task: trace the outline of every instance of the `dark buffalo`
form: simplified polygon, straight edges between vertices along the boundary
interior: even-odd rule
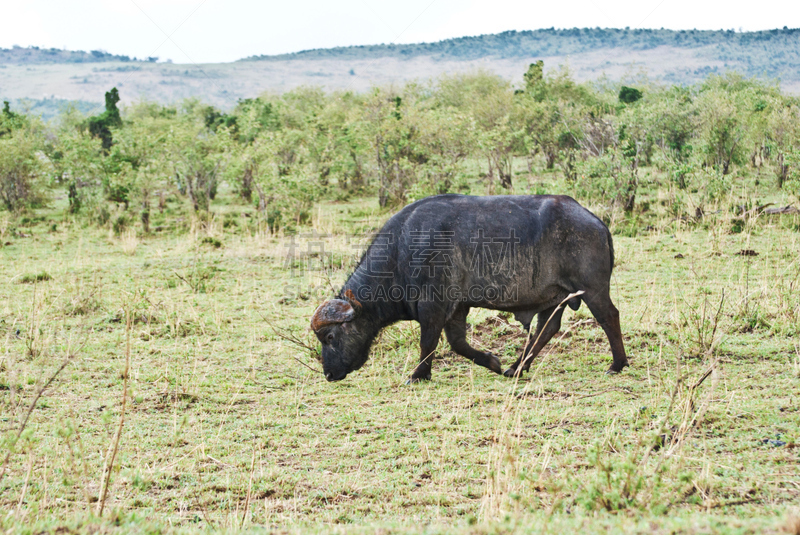
[[[497,356],[471,348],[466,339],[468,311],[476,307],[513,312],[528,333],[533,316],[538,315],[536,332],[529,336],[519,359],[504,374],[510,377],[528,370],[533,359],[559,329],[563,308],[558,306],[572,293],[581,293],[567,302],[574,310],[584,301],[607,335],[614,359],[608,373],[619,372],[628,365],[620,327],[619,314],[610,297],[609,286],[614,260],[611,234],[603,222],[568,196],[505,196],[479,197],[456,195],[440,195],[421,200],[402,209],[385,224],[338,295],[317,307],[310,324],[322,346],[323,370],[328,381],[340,380],[366,363],[372,342],[382,328],[401,320],[415,320],[421,325],[421,360],[412,375],[412,382],[430,378],[432,358],[443,330],[454,352],[499,374],[503,372]]]

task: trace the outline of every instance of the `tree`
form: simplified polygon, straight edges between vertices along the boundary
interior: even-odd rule
[[[487,186],[490,194],[494,192],[495,181],[499,180],[501,187],[509,190],[512,186],[512,175],[511,171],[514,154],[523,150],[519,131],[521,127],[516,120],[518,116],[513,114],[514,96],[509,83],[498,76],[481,71],[471,74],[462,74],[442,78],[434,98],[440,105],[452,106],[468,116],[474,121],[477,144],[487,162]]]
[[[243,99],[239,101],[233,113],[236,117],[239,141],[243,143],[251,143],[259,133],[265,131],[275,131],[281,127],[280,106],[280,102],[263,97],[259,97],[252,99]]]
[[[523,141],[529,160],[529,169],[532,169],[532,158],[541,153],[545,159],[546,169],[553,169],[559,154],[559,139],[562,133],[563,127],[561,111],[558,102],[550,100],[536,100],[521,94],[517,99],[517,109]]]
[[[692,142],[696,132],[698,111],[694,102],[695,98],[694,92],[690,88],[674,87],[654,98],[649,107],[650,111],[648,118],[653,137],[660,148],[668,153],[671,158],[684,162],[692,155]]]
[[[537,92],[541,90],[544,80],[544,64],[543,60],[539,60],[530,64],[528,69],[523,76],[527,92],[532,95],[536,95]]]
[[[698,149],[704,164],[719,169],[723,175],[729,174],[731,164],[741,162],[742,150],[742,142],[746,133],[745,125],[738,112],[733,95],[719,88],[714,88],[702,92],[698,98]]]
[[[410,199],[418,199],[426,196],[454,192],[467,186],[463,176],[463,169],[466,158],[474,153],[477,143],[475,124],[472,118],[452,108],[426,109],[421,111],[418,122],[420,144],[427,148],[425,161],[415,168],[416,177],[409,194]]]
[[[72,214],[79,214],[85,206],[94,200],[94,194],[100,184],[98,177],[103,177],[103,155],[101,141],[87,133],[83,127],[84,119],[74,108],[63,113],[54,137],[45,146],[45,153],[52,165],[56,182],[66,187],[69,204],[68,211]]]
[[[12,131],[0,137],[0,201],[7,210],[16,212],[27,207],[36,207],[43,206],[47,200],[46,187],[46,163],[42,154],[42,137],[33,126],[27,126]]]
[[[797,165],[797,155],[800,150],[800,108],[796,105],[787,103],[772,110],[768,119],[768,132],[770,133],[767,147],[775,156],[777,181],[778,188],[783,188],[790,176],[794,177],[797,173],[792,164]]]
[[[237,119],[236,115],[231,115],[221,112],[212,106],[204,107],[203,116],[205,127],[215,132],[221,127],[225,127],[235,136],[238,130]]]
[[[172,125],[170,120],[159,117],[144,116],[139,118],[118,131],[117,137],[112,156],[125,164],[119,166],[116,179],[124,184],[130,200],[136,201],[140,208],[139,216],[145,232],[149,232],[151,205],[151,200],[157,191],[167,188],[166,179],[170,172],[169,132]]]
[[[88,127],[91,134],[96,137],[102,140],[102,147],[105,152],[109,151],[113,143],[113,138],[111,128],[117,128],[122,126],[122,121],[117,104],[120,99],[118,90],[115,86],[110,91],[105,93],[105,111],[98,116],[88,118]]]
[[[333,166],[333,171],[337,177],[340,187],[355,190],[363,189],[368,187],[370,174],[368,165],[371,153],[370,149],[369,126],[362,116],[363,110],[359,108],[350,112],[347,119],[340,129],[336,131],[336,151]]]
[[[424,159],[424,155],[417,151],[417,130],[413,122],[413,116],[408,114],[409,106],[400,96],[388,94],[376,89],[367,105],[373,153],[377,163],[379,179],[379,203],[381,207],[404,204],[406,191],[413,183],[413,167]]]
[[[780,95],[778,88],[755,80],[746,79],[737,74],[729,74],[725,76],[711,76],[700,87],[697,103],[699,124],[697,131],[698,143],[705,165],[711,165],[719,169],[724,176],[729,173],[731,164],[739,164],[747,161],[747,147],[763,145],[768,134],[766,130],[766,111],[772,101],[779,99]]]
[[[618,95],[619,101],[626,104],[630,104],[638,101],[642,98],[643,94],[641,90],[632,87],[622,86]]]
[[[173,176],[179,191],[188,196],[194,212],[208,212],[217,192],[218,180],[227,158],[227,148],[230,138],[227,129],[222,128],[217,132],[209,131],[201,121],[193,115],[186,114],[175,122],[165,138],[165,142]]]
[[[10,134],[15,130],[19,129],[25,126],[27,123],[26,117],[10,110],[10,102],[4,100],[3,105],[3,109],[0,115],[0,137]]]
[[[284,225],[292,222],[298,224],[304,223],[310,218],[312,205],[320,196],[322,192],[314,178],[314,165],[303,152],[292,167],[286,168],[281,156],[281,146],[285,144],[285,130],[260,132],[247,146],[241,147],[230,167],[229,174],[240,174],[243,168],[250,176],[251,184],[258,196],[257,209],[266,222],[270,230],[274,231]]]
[[[347,91],[332,96],[317,116],[313,118],[316,134],[309,145],[310,155],[322,185],[327,185],[328,179],[335,179],[341,189],[360,189],[367,186],[369,157],[371,153],[368,127],[364,115],[364,99]]]

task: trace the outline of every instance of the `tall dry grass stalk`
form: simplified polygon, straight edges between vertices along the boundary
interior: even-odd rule
[[[681,420],[672,436],[667,452],[668,456],[676,454],[681,445],[691,436],[691,432],[699,427],[712,401],[719,379],[719,360],[715,359],[704,374],[694,383],[684,391],[679,401],[681,413]],[[700,386],[711,376],[711,387],[704,398],[700,401],[696,400]]]
[[[222,222],[218,220],[215,214],[209,212],[205,213],[193,213],[189,223],[189,234],[194,241],[200,236],[217,237],[221,236],[223,232]]]
[[[40,285],[35,282],[29,317],[29,321],[26,327],[25,343],[27,350],[27,356],[32,359],[39,357],[53,340],[55,333],[52,328],[47,329],[47,323],[52,320],[50,313],[55,304],[56,304],[64,292],[63,288],[53,299],[51,293],[46,290],[39,290]]]
[[[120,417],[118,426],[107,452],[103,472],[101,479],[101,488],[97,511],[98,516],[102,516],[104,510],[114,463],[119,449],[119,445],[124,425],[125,419],[127,400],[128,382],[130,367],[131,340],[132,320],[130,308],[126,307],[126,344],[125,365],[123,375],[123,385]]]
[[[5,213],[0,214],[0,242],[5,242],[6,235],[10,227],[10,218],[7,213],[3,212]],[[0,243],[0,247],[3,245]]]
[[[247,492],[241,522],[239,528],[242,529],[246,522],[250,513],[250,506],[252,495],[253,480],[256,466],[256,452],[257,448],[254,443],[253,447],[251,464],[249,472]]]
[[[123,253],[129,256],[133,256],[136,252],[138,246],[140,242],[137,236],[135,229],[127,229],[121,233],[119,242]]]
[[[37,389],[28,408],[21,419],[17,431],[6,444],[7,450],[6,454],[0,467],[0,481],[1,483],[6,473],[9,461],[15,452],[16,446],[23,434],[29,422],[30,418],[40,399],[56,379],[59,375],[83,348],[88,340],[88,336],[80,345],[77,349],[73,350],[70,340],[67,350],[67,355],[62,361],[60,365]]]
[[[0,469],[0,483],[4,478],[9,460],[15,451],[15,447],[23,433],[36,406],[36,404],[44,393],[73,358],[76,354],[69,354],[58,368],[51,375],[37,390],[24,416],[16,433],[7,446],[8,450],[3,460],[2,466]]]
[[[687,382],[682,362],[678,357],[675,382],[669,390],[654,385],[657,398],[668,402],[664,416],[643,429],[642,433],[629,444],[617,444],[617,422],[613,422],[606,431],[605,438],[592,448],[589,455],[594,472],[588,472],[571,492],[570,500],[609,510],[630,507],[647,507],[662,500],[661,477],[671,458],[680,458],[681,447],[701,425],[713,399],[719,379],[719,360],[713,360],[703,375],[693,382]],[[548,508],[548,518],[568,496],[560,491],[563,486],[548,473],[552,452],[550,442],[546,440],[537,456],[522,462],[520,453],[521,439],[524,435],[523,411],[531,412],[531,405],[521,401],[536,395],[537,377],[549,354],[543,353],[520,391],[518,376],[504,394],[501,413],[492,436],[492,445],[488,456],[486,484],[479,515],[485,523],[519,516],[526,506],[525,497],[547,491],[543,506]],[[704,503],[712,504],[711,492],[704,485],[702,477],[693,483],[697,489],[703,489]],[[700,387],[711,377],[712,387],[700,397]],[[610,391],[605,390],[578,398],[592,397]],[[617,494],[621,501],[608,500],[607,496]],[[565,299],[558,308],[564,307],[574,294]],[[561,337],[565,336],[576,326],[572,324]]]
[[[513,497],[519,496],[522,483],[519,476],[518,452],[522,433],[522,406],[521,401],[528,397],[547,354],[540,356],[539,365],[533,368],[521,392],[517,392],[522,370],[530,356],[526,355],[504,397],[501,410],[501,415],[492,437],[492,445],[487,463],[487,479],[482,502],[480,516],[485,521],[501,520],[506,514],[519,513],[520,502]],[[585,293],[581,290],[568,296],[558,305],[546,322],[545,328],[557,313],[564,308],[569,300]],[[550,450],[545,446],[536,461],[535,465],[541,464],[540,479],[546,469]],[[532,346],[539,342],[537,337]]]

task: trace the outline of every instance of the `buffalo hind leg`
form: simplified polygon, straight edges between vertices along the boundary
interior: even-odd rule
[[[469,309],[467,308],[458,310],[453,317],[445,324],[444,329],[448,342],[454,352],[472,361],[476,364],[484,367],[498,374],[502,374],[502,366],[500,360],[495,356],[490,353],[483,352],[475,349],[469,345],[466,339],[466,319]]]
[[[590,310],[604,331],[610,343],[613,359],[613,361],[607,373],[614,374],[621,372],[625,367],[629,365],[624,346],[621,330],[618,310],[614,305],[610,297],[606,291],[592,296],[585,296],[584,299]]]
[[[537,316],[537,329],[527,337],[524,349],[520,357],[509,369],[504,372],[505,376],[510,377],[519,376],[530,368],[531,363],[543,348],[558,331],[560,328],[563,311],[563,308],[559,309],[553,314],[557,307],[552,307],[541,312]],[[549,318],[553,315],[552,319]]]

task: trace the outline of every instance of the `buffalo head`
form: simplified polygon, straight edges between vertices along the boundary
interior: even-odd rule
[[[337,381],[345,378],[347,374],[360,368],[366,362],[369,353],[370,339],[360,320],[361,305],[354,297],[352,292],[348,290],[341,299],[335,299],[327,300],[318,307],[311,318],[311,327],[317,337],[322,344],[322,352],[323,370],[327,381]]]

